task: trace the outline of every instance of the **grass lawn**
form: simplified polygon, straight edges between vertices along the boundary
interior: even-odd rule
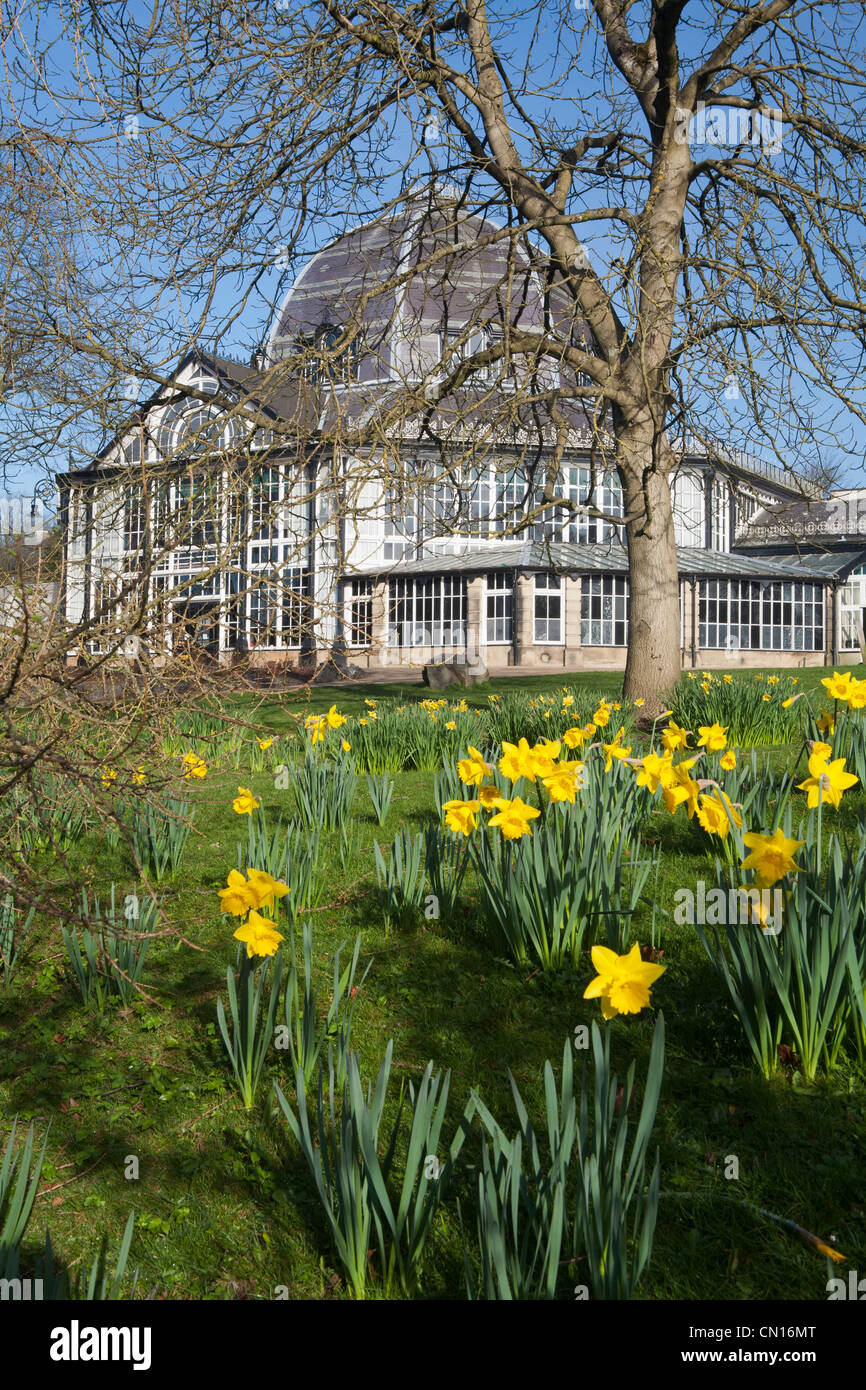
[[[16,1114],[48,1134],[46,1159],[27,1247],[34,1254],[48,1225],[54,1247],[68,1261],[90,1261],[104,1232],[115,1250],[131,1209],[137,1218],[129,1268],[139,1271],[138,1295],[182,1299],[270,1299],[282,1288],[293,1298],[340,1299],[349,1295],[311,1177],[270,1091],[271,1077],[295,1100],[285,1054],[273,1052],[254,1109],[243,1110],[216,1025],[216,1005],[235,957],[232,922],[221,916],[217,892],[235,866],[247,819],[231,809],[239,784],[251,788],[271,821],[292,812],[292,792],[276,790],[274,774],[214,765],[204,781],[183,783],[196,817],[179,873],[160,885],[163,907],[185,939],[154,943],[142,974],[146,996],[101,1014],[86,1010],[68,979],[60,933],[44,921],[0,1000],[0,1144]],[[638,914],[633,938],[662,950],[666,971],[653,987],[652,1009],[610,1024],[618,1075],[635,1059],[639,1080],[645,1075],[655,1011],[664,1010],[667,1040],[664,1080],[654,1135],[661,1157],[661,1194],[652,1260],[639,1288],[641,1299],[825,1300],[829,1261],[755,1209],[762,1208],[836,1243],[851,1268],[866,1268],[866,1101],[862,1071],[852,1058],[810,1086],[791,1064],[765,1082],[753,1064],[728,998],[692,927],[673,923],[674,891],[714,877],[708,837],[682,813],[672,818],[662,807],[649,815],[643,840],[662,849],[661,870]],[[416,1083],[429,1059],[453,1075],[446,1136],[474,1087],[510,1135],[517,1129],[508,1076],[512,1074],[539,1130],[544,1128],[542,1069],[547,1058],[559,1074],[563,1048],[579,1025],[601,1020],[598,1002],[582,998],[593,971],[586,951],[578,969],[522,970],[492,954],[479,934],[476,889],[468,888],[456,929],[419,918],[412,929],[385,929],[374,864],[374,840],[386,850],[401,825],[416,830],[436,816],[431,773],[401,772],[386,824],[377,826],[362,776],[352,817],[360,839],[343,867],[335,831],[326,839],[321,899],[312,916],[318,978],[327,997],[332,952],[362,931],[362,966],[372,965],[357,1002],[353,1032],[365,1078],[374,1077],[389,1038],[397,1077]],[[476,1118],[433,1231],[421,1297],[465,1298],[458,1197],[473,1251],[480,1131]],[[112,881],[122,895],[137,886],[130,854],[93,829],[67,851],[67,868],[76,884],[103,895]],[[415,701],[430,695],[422,686],[369,684],[313,689],[304,712],[363,712],[365,699]],[[250,696],[225,701],[225,712],[279,734],[289,726],[298,699]],[[520,686],[534,694],[582,684],[615,700],[621,674],[521,677]],[[858,786],[826,822],[855,829],[866,802]],[[464,693],[470,707],[487,705],[487,696],[515,688],[508,679]],[[39,860],[47,880],[62,884],[65,872],[48,851]],[[815,690],[824,670],[799,671],[802,687]],[[582,1277],[576,1267],[565,1275],[565,1298]],[[777,764],[799,751],[792,746],[773,753]]]

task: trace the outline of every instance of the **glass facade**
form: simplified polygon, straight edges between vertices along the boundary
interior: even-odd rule
[[[810,583],[784,582],[763,583],[751,581],[711,579],[699,583],[699,644],[701,649],[716,650],[819,651],[824,648],[824,596],[822,586]]]

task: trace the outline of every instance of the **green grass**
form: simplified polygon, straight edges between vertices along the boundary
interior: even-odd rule
[[[64,977],[60,932],[44,921],[0,1003],[0,1137],[15,1114],[51,1126],[42,1185],[30,1234],[34,1251],[49,1224],[54,1245],[68,1261],[92,1257],[103,1231],[117,1247],[130,1208],[138,1216],[129,1269],[139,1269],[139,1294],[181,1299],[272,1298],[279,1286],[295,1297],[346,1297],[311,1180],[266,1089],[249,1115],[240,1106],[216,1027],[216,1006],[235,947],[217,899],[247,826],[230,808],[239,782],[251,788],[272,818],[291,809],[291,793],[275,791],[272,773],[211,769],[205,782],[183,784],[197,811],[180,873],[159,886],[169,918],[185,939],[153,946],[142,979],[151,998],[89,1015]],[[648,1299],[826,1299],[827,1262],[784,1230],[720,1196],[768,1209],[827,1239],[832,1233],[850,1268],[866,1268],[866,1207],[863,1196],[866,1108],[862,1073],[852,1064],[809,1088],[789,1069],[767,1084],[752,1067],[741,1033],[693,930],[668,919],[675,889],[713,875],[704,837],[687,819],[653,815],[645,838],[660,841],[664,852],[654,921],[667,972],[654,987],[653,1004],[666,1013],[667,1060],[656,1134],[661,1149],[663,1193],[652,1263],[639,1295]],[[361,778],[355,812],[361,846],[344,871],[331,835],[323,906],[314,914],[316,956],[327,991],[327,963],[336,947],[363,931],[362,968],[374,961],[355,1014],[354,1034],[366,1076],[374,1075],[388,1039],[393,1037],[396,1075],[417,1080],[428,1059],[452,1071],[452,1118],[475,1086],[508,1131],[516,1129],[506,1073],[511,1070],[536,1121],[543,1112],[541,1072],[546,1057],[558,1068],[565,1039],[600,1015],[596,1004],[581,998],[593,968],[525,975],[490,954],[474,933],[475,909],[470,895],[457,930],[422,922],[412,930],[386,934],[376,891],[372,841],[387,847],[401,823],[416,829],[433,813],[432,776],[402,772],[385,826],[378,828]],[[459,1180],[437,1223],[424,1283],[426,1297],[463,1297],[463,1270],[454,1196],[470,1204],[480,1145],[477,1123],[461,1157]],[[113,879],[122,894],[136,887],[124,847],[111,851],[95,833],[72,847],[67,860],[79,887],[104,892]],[[633,1056],[645,1070],[652,1033],[652,1016],[615,1020],[612,1043],[620,1076]],[[310,708],[358,712],[365,697],[381,702],[397,691],[374,685],[314,690]],[[522,677],[521,687],[545,691],[584,683],[615,697],[622,677]],[[289,724],[289,698],[257,703],[256,726],[279,732]],[[852,824],[866,803],[859,787],[828,820]],[[465,694],[470,705],[515,685],[503,679]],[[50,853],[39,857],[47,882],[64,880]],[[268,1071],[293,1096],[287,1072],[276,1059]],[[636,937],[649,942],[653,913],[646,907]],[[739,1159],[739,1180],[724,1179],[726,1159]],[[123,1175],[130,1155],[140,1161],[137,1181]],[[422,687],[400,687],[400,699],[426,697]],[[814,689],[824,671],[798,673]],[[238,713],[253,703],[239,698],[231,703]]]

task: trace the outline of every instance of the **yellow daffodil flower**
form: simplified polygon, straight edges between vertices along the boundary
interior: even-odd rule
[[[253,811],[259,809],[260,804],[254,797],[250,789],[238,786],[238,796],[232,801],[233,808],[237,814],[247,814],[252,815]]]
[[[522,776],[534,782],[536,778],[536,766],[532,751],[525,738],[521,738],[517,745],[504,741],[502,745],[503,755],[499,761],[498,766],[503,775],[513,782],[518,781]]]
[[[289,891],[288,885],[280,880],[276,880],[267,872],[248,867],[247,875],[251,888],[257,897],[256,907],[260,910],[274,910],[277,900],[285,896]]]
[[[679,727],[676,723],[672,721],[662,735],[662,743],[664,748],[672,752],[682,749],[688,749],[688,743],[689,731]]]
[[[445,824],[449,829],[467,836],[475,829],[476,816],[481,804],[479,800],[464,801],[460,800],[452,800],[443,804],[442,808],[445,813]]]
[[[793,856],[805,842],[786,837],[781,828],[777,828],[772,837],[751,832],[743,836],[744,845],[752,851],[742,862],[741,868],[754,870],[756,882],[763,887],[771,886],[789,872],[800,872],[799,867],[794,863]]]
[[[273,923],[255,911],[251,911],[247,921],[232,934],[240,941],[246,943],[248,958],[273,956],[279,948],[279,944],[286,938],[274,928]]]
[[[489,824],[498,827],[506,839],[515,839],[531,832],[529,821],[541,815],[539,810],[526,804],[518,797],[508,801],[503,800],[503,804],[496,815],[491,817]]]
[[[482,808],[488,811],[501,807],[507,803],[498,788],[493,784],[486,784],[478,788],[478,799]]]
[[[567,801],[574,805],[576,791],[581,784],[580,779],[586,765],[579,761],[570,762],[564,761],[555,764],[550,772],[541,779],[548,792],[551,802],[560,802]]]
[[[603,1017],[609,1019],[619,1014],[635,1014],[650,1005],[650,988],[667,967],[642,961],[639,946],[636,942],[626,955],[619,956],[607,947],[595,945],[591,952],[593,965],[598,973],[585,990],[584,998],[600,998]]]
[[[227,887],[219,891],[223,913],[235,916],[245,916],[247,912],[260,906],[258,895],[250,882],[237,870],[233,870],[228,873]]]
[[[717,722],[709,726],[699,726],[698,746],[707,748],[710,752],[720,751],[725,748],[727,741],[726,736],[728,726],[720,726]]]
[[[812,809],[818,806],[819,802],[839,808],[843,792],[858,783],[859,778],[844,771],[846,759],[841,758],[829,763],[824,756],[813,751],[808,762],[808,768],[810,775],[798,788],[807,792],[807,807]]]
[[[458,762],[457,767],[460,780],[465,784],[480,787],[485,777],[492,775],[492,768],[487,764],[479,750],[469,745],[468,750],[469,757]]]

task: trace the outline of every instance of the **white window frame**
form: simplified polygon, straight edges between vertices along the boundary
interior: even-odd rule
[[[512,571],[502,570],[488,573],[485,578],[485,610],[486,642],[488,646],[509,646],[513,643],[514,623],[514,577]]]
[[[563,645],[565,640],[565,600],[566,594],[564,576],[547,572],[535,574],[533,585],[533,646],[554,646]],[[550,610],[552,606],[558,608],[558,613],[555,617]],[[552,629],[559,635],[552,635]]]
[[[625,647],[628,643],[630,597],[628,577],[621,575],[589,575],[583,577],[581,583],[581,645],[587,647]],[[620,624],[622,628],[620,635],[621,640],[617,640],[617,628]]]

